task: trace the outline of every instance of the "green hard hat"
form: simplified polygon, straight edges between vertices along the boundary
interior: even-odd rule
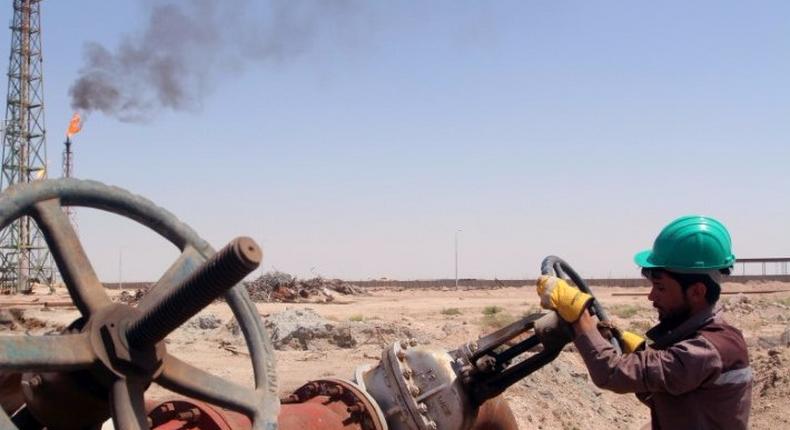
[[[732,267],[736,259],[731,250],[731,238],[725,226],[715,219],[703,216],[683,216],[669,223],[659,234],[655,241],[651,250],[647,250],[637,253],[634,258],[637,265],[646,268],[662,268],[682,273],[702,272]]]

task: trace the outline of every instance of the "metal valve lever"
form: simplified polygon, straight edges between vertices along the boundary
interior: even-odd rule
[[[565,345],[572,340],[572,329],[553,312],[543,314],[533,314],[481,338],[465,345],[450,354],[465,363],[461,370],[461,377],[472,399],[479,404],[502,393],[507,388],[555,359]],[[543,344],[543,349],[530,355],[514,365],[510,365],[513,359]],[[533,335],[513,345],[507,346],[512,340],[529,331],[534,331]]]

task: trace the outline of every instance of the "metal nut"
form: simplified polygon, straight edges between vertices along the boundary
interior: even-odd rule
[[[409,346],[409,342],[406,340],[401,340],[400,343],[400,347],[404,349],[407,349]]]
[[[409,369],[407,368],[402,371],[403,377],[406,379],[410,379],[412,376],[413,372]]]
[[[423,414],[427,413],[428,409],[427,405],[424,403],[419,403],[417,407],[419,412]]]
[[[41,376],[42,375],[36,374],[32,376],[31,376],[28,381],[30,386],[34,388],[42,384],[43,380]]]
[[[194,423],[200,420],[201,416],[201,411],[197,408],[191,408],[190,410],[181,412],[177,415],[177,419],[181,421],[185,421],[190,423]]]
[[[337,397],[343,394],[343,388],[339,386],[328,386],[330,387],[326,387],[323,394],[327,395],[330,397]]]
[[[409,345],[413,347],[417,346],[418,343],[416,339],[412,338],[410,339],[409,340]]]
[[[436,422],[432,421],[428,421],[426,424],[426,428],[430,430],[437,430],[438,428]]]
[[[351,414],[358,413],[365,411],[365,408],[363,404],[359,402],[357,402],[352,405],[348,407],[347,408],[347,412]]]
[[[420,394],[420,388],[415,385],[413,385],[409,387],[409,391],[411,395],[416,397],[417,396]]]
[[[400,351],[397,351],[396,355],[399,360],[402,361],[405,359],[406,355],[406,353],[402,350],[398,350]]]

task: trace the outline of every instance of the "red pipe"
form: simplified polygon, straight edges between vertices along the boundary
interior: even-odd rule
[[[223,409],[191,399],[180,398],[158,402],[147,402],[148,416],[152,424],[152,430],[248,430],[252,428],[251,421],[243,414]]]
[[[152,425],[152,430],[248,430],[252,428],[250,420],[243,414],[219,408],[191,399],[174,399],[147,404]],[[359,423],[349,419],[351,413],[342,402],[332,402],[328,396],[317,396],[303,402],[282,404],[278,418],[279,430],[363,430]],[[480,408],[474,425],[471,430],[519,430],[512,411],[507,402],[501,395],[485,402]]]
[[[331,403],[326,406],[320,398],[314,398],[304,403],[288,404],[281,405],[281,409],[278,418],[279,430],[319,430],[323,429],[328,430],[360,430],[361,428],[358,423],[350,423],[346,426],[343,422],[349,417],[344,407],[342,411],[336,409],[337,403]],[[324,396],[323,400],[327,400]]]
[[[237,412],[219,408],[205,403],[190,399],[180,399],[148,404],[149,416],[152,422],[152,430],[250,430],[252,426],[250,420],[244,415]],[[353,422],[344,425],[350,415],[346,407],[336,402],[327,402],[328,398],[320,395],[303,403],[285,404],[281,405],[278,417],[279,430],[361,430],[360,424]],[[186,415],[190,416],[190,420],[182,419]],[[198,414],[193,413],[195,409],[200,410]]]

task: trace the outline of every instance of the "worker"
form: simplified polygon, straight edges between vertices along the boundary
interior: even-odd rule
[[[717,219],[701,216],[684,216],[673,221],[660,232],[651,249],[637,254],[634,259],[652,286],[648,297],[657,311],[659,323],[645,334],[651,343],[633,333],[614,329],[614,334],[622,347],[622,354],[600,333],[599,326],[587,310],[593,298],[557,277],[541,276],[536,284],[543,308],[554,310],[573,327],[575,345],[583,359],[593,382],[599,387],[619,393],[633,393],[650,408],[652,429],[747,429],[751,403],[752,375],[746,344],[740,331],[723,320],[716,304],[720,294],[720,279],[731,271],[735,258],[731,250],[731,238],[726,228]]]

